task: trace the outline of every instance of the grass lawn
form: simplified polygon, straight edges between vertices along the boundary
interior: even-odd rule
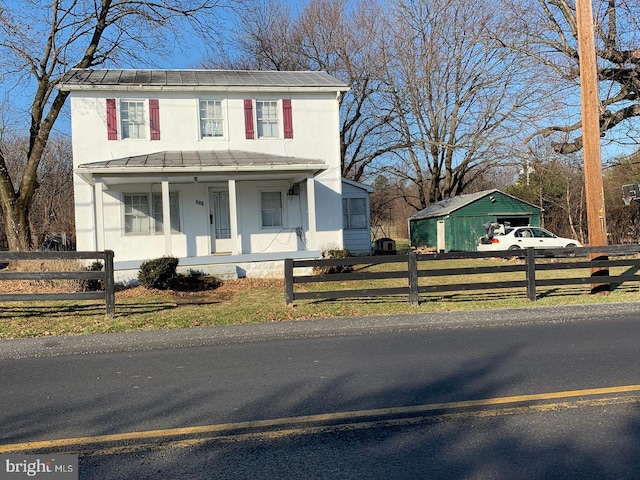
[[[294,306],[285,306],[283,280],[243,279],[225,282],[216,289],[196,292],[158,291],[137,287],[116,292],[116,316],[106,318],[104,302],[82,302],[0,303],[0,339],[57,335],[74,335],[111,332],[120,332],[259,322],[268,322],[331,317],[430,312],[612,302],[638,301],[640,297],[638,281],[615,286],[608,296],[589,295],[590,285],[539,288],[537,302],[528,301],[525,289],[465,291],[421,295],[421,304],[416,306],[409,303],[406,296],[379,296],[372,298],[349,298],[334,300],[317,300],[297,301]],[[347,289],[406,285],[406,280],[371,280],[367,281],[296,285],[296,291],[307,289]],[[495,276],[481,274],[474,277],[437,277],[421,280],[423,286],[431,282],[452,283],[495,280]],[[459,260],[443,261],[437,268],[449,268],[462,265]],[[499,274],[503,280],[524,278],[521,272]],[[482,260],[482,266],[504,263],[504,260]],[[400,268],[398,264],[386,264],[368,268]],[[585,273],[562,273],[568,276],[577,276]],[[612,275],[621,272],[612,267]]]

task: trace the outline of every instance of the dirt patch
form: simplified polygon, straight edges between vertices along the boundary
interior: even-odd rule
[[[174,301],[180,304],[211,303],[229,301],[236,295],[246,290],[283,287],[283,281],[276,279],[246,279],[231,280],[225,281],[215,287],[204,290],[200,288],[190,291],[181,289],[179,290],[166,290],[150,289],[142,286],[128,287],[120,289],[116,292],[116,300],[134,300],[138,298],[152,296],[163,297],[169,301]]]
[[[142,286],[124,287],[116,287],[116,301],[134,301],[139,298],[150,297],[158,297],[177,304],[206,304],[228,302],[243,291],[268,288],[283,288],[283,281],[279,279],[244,278],[236,280],[230,280],[219,282],[181,283],[178,289],[163,290],[146,288]],[[5,280],[0,282],[0,293],[60,293],[78,291],[81,282],[30,280]]]

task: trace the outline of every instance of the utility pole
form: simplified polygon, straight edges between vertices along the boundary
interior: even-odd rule
[[[576,0],[576,6],[581,96],[583,149],[588,233],[590,246],[607,246],[606,222],[601,160],[599,115],[598,82],[595,48],[595,39],[592,4],[592,0]],[[592,285],[592,293],[609,292],[609,284]],[[592,276],[608,275],[608,269],[592,268]],[[606,259],[606,255],[592,253],[591,260]]]

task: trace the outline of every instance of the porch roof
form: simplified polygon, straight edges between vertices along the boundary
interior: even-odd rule
[[[109,160],[81,164],[74,171],[89,183],[93,183],[93,177],[108,177],[113,180],[118,177],[131,179],[136,178],[141,181],[140,177],[177,176],[185,176],[202,175],[205,182],[207,175],[218,177],[241,175],[247,177],[264,178],[264,176],[287,178],[300,174],[315,174],[328,168],[324,160],[292,157],[245,151],[164,151]]]

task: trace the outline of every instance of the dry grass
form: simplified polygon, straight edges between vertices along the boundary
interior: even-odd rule
[[[201,302],[218,303],[230,302],[236,296],[245,291],[261,289],[283,288],[283,281],[271,279],[256,279],[249,278],[245,279],[233,280],[226,281],[216,288],[205,290],[186,291],[182,290],[166,290],[150,289],[143,286],[138,286],[118,289],[116,293],[116,301],[134,301],[137,299],[155,297],[184,304]]]
[[[58,280],[6,280],[0,281],[0,293],[48,293],[71,292],[81,291],[83,287],[83,282],[79,280],[62,279]],[[74,272],[85,271],[86,267],[77,260],[59,260],[23,260],[10,262],[8,266],[3,270],[6,272]]]
[[[588,295],[588,285],[542,288],[538,290],[539,300],[534,303],[528,301],[524,289],[465,291],[423,294],[420,305],[410,305],[406,295],[298,301],[294,307],[285,306],[283,280],[246,278],[224,282],[216,288],[195,291],[175,290],[162,291],[138,287],[121,289],[116,292],[116,315],[111,318],[105,316],[105,302],[94,301],[72,302],[17,302],[0,304],[0,338],[11,338],[53,335],[71,335],[193,327],[348,316],[363,316],[385,314],[421,313],[448,311],[613,302],[639,301],[640,297],[638,282],[629,282],[617,287],[606,298]],[[296,291],[369,288],[400,284],[407,280],[337,282],[316,285],[310,284],[296,285]],[[20,292],[51,291],[62,286],[38,281],[10,286]],[[470,278],[451,278],[445,277],[424,278],[424,282],[453,283],[470,281]],[[474,281],[496,280],[495,275],[479,276]],[[4,280],[0,285],[1,290],[6,292],[10,282]],[[446,262],[441,268],[461,265]],[[366,269],[393,268],[399,267],[365,267]],[[482,265],[489,265],[494,261],[487,261]],[[506,263],[497,259],[495,263]],[[509,278],[517,274],[506,274]]]

